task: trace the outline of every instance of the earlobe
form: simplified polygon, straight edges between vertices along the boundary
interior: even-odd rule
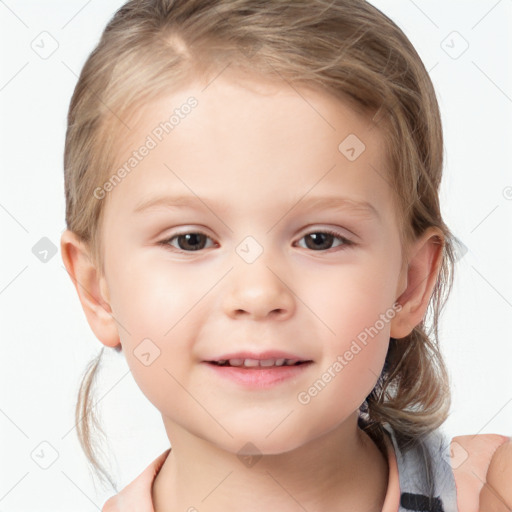
[[[80,301],[88,322],[96,337],[106,346],[114,347],[120,344],[118,331],[111,309],[107,283],[93,263],[88,245],[73,232],[65,229],[61,237],[61,253],[64,265],[76,289]]]
[[[399,339],[409,335],[416,326],[422,322],[437,280],[442,261],[444,235],[438,228],[431,227],[410,247],[409,261],[405,277],[405,288],[396,300],[402,307],[392,321],[391,326],[390,336],[394,338]]]

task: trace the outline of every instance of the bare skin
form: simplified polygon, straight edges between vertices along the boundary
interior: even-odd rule
[[[153,485],[155,512],[185,511],[216,512],[310,511],[380,511],[387,490],[388,464],[376,446],[357,426],[358,409],[374,386],[382,370],[390,337],[403,338],[423,319],[441,262],[440,232],[431,228],[413,244],[407,259],[399,243],[399,228],[386,175],[383,141],[376,126],[333,97],[308,89],[294,90],[284,82],[274,85],[256,78],[248,83],[226,70],[206,87],[197,82],[145,106],[129,123],[133,128],[120,149],[120,165],[174,109],[194,96],[199,104],[107,195],[102,235],[106,273],[95,268],[88,256],[88,247],[67,230],[60,243],[67,270],[74,279],[87,319],[98,339],[109,348],[121,344],[134,378],[148,399],[159,409],[172,449]],[[288,351],[312,362],[299,375],[264,389],[251,389],[219,376],[206,361],[241,350],[260,353],[266,350]],[[196,206],[173,208],[161,206],[135,213],[138,204],[161,194],[192,196]],[[307,200],[337,196],[370,203],[377,212],[349,207],[327,208],[326,200],[306,208]],[[349,134],[355,134],[366,147],[352,162],[337,148]],[[142,363],[137,351],[143,339],[160,353],[148,366]],[[206,234],[201,250],[192,251],[180,232]],[[325,233],[325,228],[338,231],[317,250],[310,242],[312,233]],[[248,442],[262,458],[249,468],[237,455],[251,455]],[[372,325],[378,332],[354,349],[353,341]],[[317,379],[330,380],[319,393],[308,391]],[[259,247],[262,252],[250,263],[240,256]],[[344,356],[342,371],[332,372],[338,356]],[[331,367],[331,379],[322,376]]]
[[[187,510],[192,506],[201,511],[231,510],[234,496],[239,510],[259,511],[276,509],[291,512],[340,510],[381,511],[387,487],[388,471],[387,462],[373,442],[365,433],[357,429],[354,442],[347,443],[346,438],[342,438],[338,430],[288,453],[264,456],[251,467],[245,467],[238,458],[211,450],[209,446],[200,446],[199,452],[185,458],[178,452],[171,452],[154,482],[153,495],[155,511],[160,512]],[[184,489],[181,484],[183,475],[189,475],[188,485]],[[319,451],[320,446],[330,446],[330,452]],[[205,465],[210,469],[204,472]]]

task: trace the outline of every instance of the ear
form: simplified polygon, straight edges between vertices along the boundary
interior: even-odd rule
[[[76,289],[88,322],[96,337],[105,345],[111,347],[120,346],[119,335],[109,302],[108,286],[105,279],[92,262],[89,246],[73,232],[66,229],[61,236],[61,255],[67,271]]]
[[[423,320],[441,268],[444,240],[444,235],[440,229],[431,227],[409,248],[409,261],[401,276],[401,287],[397,292],[401,294],[396,300],[402,307],[391,322],[390,337],[398,339],[403,338],[411,333],[414,328]]]

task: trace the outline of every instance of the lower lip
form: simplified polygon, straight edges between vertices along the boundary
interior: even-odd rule
[[[258,368],[250,368],[227,366],[221,366],[209,363],[204,363],[218,375],[222,377],[247,387],[263,389],[272,387],[290,379],[300,376],[313,362],[308,362],[299,365],[287,366],[277,366],[266,368],[262,367]]]

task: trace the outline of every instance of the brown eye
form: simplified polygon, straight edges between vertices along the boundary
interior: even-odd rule
[[[335,231],[324,230],[311,232],[302,237],[300,240],[305,240],[305,248],[317,252],[326,251],[332,248],[340,247],[342,248],[357,245],[350,240]],[[179,252],[195,252],[200,251],[206,248],[206,244],[208,240],[212,240],[209,236],[201,232],[186,232],[176,234],[171,237],[161,241],[159,244],[164,246],[172,251]],[[333,244],[338,239],[338,244],[333,246]]]
[[[199,232],[191,232],[189,233],[184,233],[178,234],[159,243],[163,245],[169,245],[172,249],[174,248],[179,251],[188,252],[193,252],[201,250],[205,248],[205,241],[210,238],[206,234]],[[175,246],[171,243],[176,240],[178,247]]]
[[[337,245],[339,246],[346,246],[355,245],[354,243],[336,232],[328,230],[324,231],[316,231],[305,235],[301,240],[304,239],[306,242],[306,248],[311,249],[315,251],[327,250],[332,248],[333,241],[337,239],[343,243]]]

